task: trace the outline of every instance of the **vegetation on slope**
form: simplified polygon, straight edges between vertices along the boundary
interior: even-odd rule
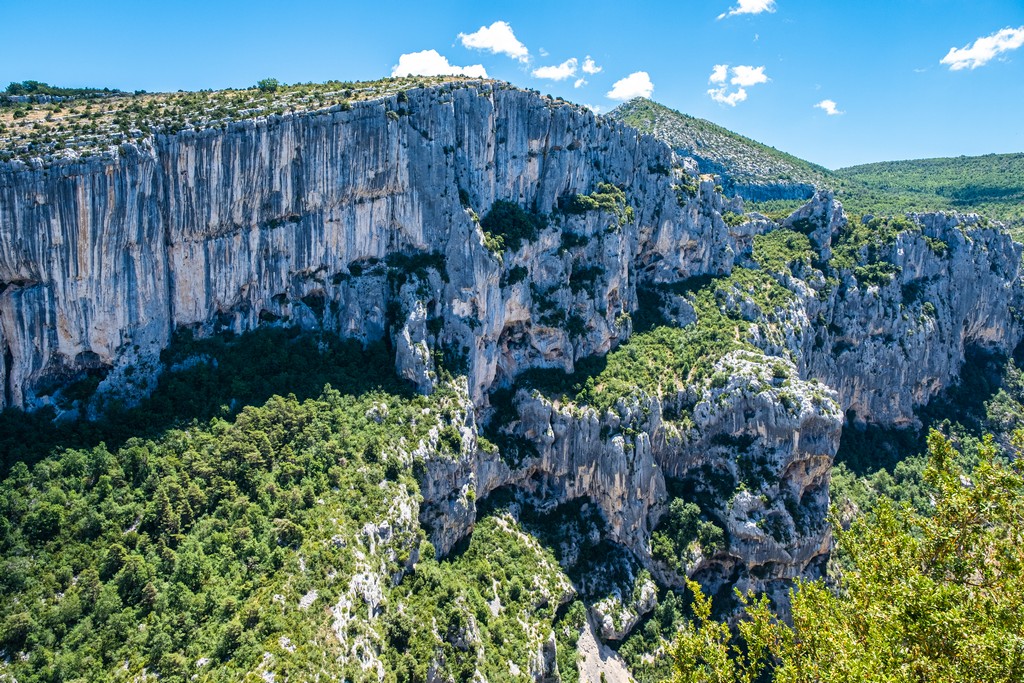
[[[331,376],[338,382],[306,400],[279,396],[198,420],[178,420],[179,428],[153,427],[148,438],[129,438],[116,449],[102,443],[65,449],[49,434],[36,443],[26,429],[21,434],[24,459],[12,461],[0,487],[0,674],[22,681],[190,680],[232,680],[271,675],[296,680],[335,679],[360,680],[379,671],[391,681],[425,681],[429,668],[453,680],[466,680],[477,669],[493,680],[525,680],[531,662],[558,626],[559,661],[573,667],[580,619],[565,620],[556,610],[572,596],[571,584],[555,560],[506,510],[496,509],[480,520],[466,548],[439,562],[417,521],[418,475],[424,470],[423,453],[446,458],[466,447],[455,425],[465,422],[460,396],[443,388],[429,397],[413,395],[391,373],[393,358],[370,359],[356,347],[320,337],[308,348],[303,338],[265,329],[233,340],[179,340],[170,353],[174,359],[206,359],[188,370],[168,373],[147,405],[169,404],[194,417],[233,392],[251,401],[262,378],[275,386],[274,362],[296,387],[307,387],[329,372],[310,353],[343,368]],[[95,425],[96,434],[120,434],[118,423]],[[275,355],[266,338],[294,350]],[[509,661],[522,668],[521,676],[509,676]],[[221,366],[236,374],[229,380],[216,372]]]
[[[833,190],[850,215],[896,216],[911,212],[953,211],[976,213],[1018,229],[1024,227],[1024,154],[993,154],[981,156],[882,162],[844,168],[832,171],[735,133],[710,122],[681,113],[645,99],[635,99],[613,110],[607,115],[667,142],[679,154],[697,159],[700,172],[720,174],[728,180],[725,191],[730,192],[734,184],[775,185],[804,184]],[[748,208],[781,219],[803,204],[803,199],[781,196],[775,199],[756,198],[748,203]]]
[[[626,123],[665,142],[681,155],[694,157],[698,160],[699,170],[703,173],[717,173],[727,176],[733,183],[762,185],[769,184],[802,184],[827,187],[830,173],[826,169],[740,135],[708,121],[684,114],[643,98],[637,98],[618,107],[607,115],[611,118]]]
[[[391,358],[383,343],[363,347],[360,343],[330,335],[306,334],[294,329],[263,328],[239,338],[228,335],[195,340],[189,331],[178,332],[171,346],[161,354],[163,370],[151,395],[130,410],[116,403],[106,406],[104,416],[97,421],[61,419],[55,422],[56,413],[51,407],[27,414],[11,408],[0,413],[0,476],[20,461],[30,465],[50,453],[65,448],[90,448],[102,442],[115,449],[132,437],[155,438],[169,428],[205,422],[214,417],[231,418],[245,406],[260,405],[273,396],[294,394],[300,400],[319,396],[325,384],[345,388],[350,393],[359,394],[378,389],[396,395],[410,395],[410,388],[386,369],[393,366]],[[73,387],[86,399],[97,385],[87,377]]]
[[[794,294],[777,282],[777,276],[803,264],[809,264],[812,252],[807,237],[794,231],[781,229],[756,237],[754,241],[754,260],[761,268],[736,268],[729,276],[693,278],[689,281],[643,293],[632,337],[602,358],[584,359],[577,363],[577,372],[570,375],[546,369],[525,372],[521,377],[524,382],[546,393],[564,396],[602,410],[610,409],[620,398],[645,393],[652,396],[674,395],[688,386],[698,385],[711,378],[714,363],[731,351],[742,350],[760,352],[750,339],[752,320],[760,321],[759,333],[778,342],[778,326],[771,325],[794,300]],[[664,318],[661,311],[662,296],[682,296],[693,307],[695,318],[693,323],[681,327]]]
[[[5,91],[6,97],[38,97],[43,96],[63,98],[76,98],[103,97],[122,93],[118,89],[102,88],[72,88],[53,86],[42,82],[31,80],[20,82],[13,82],[8,85]]]
[[[359,567],[359,547],[353,547],[364,526],[387,518],[394,501],[412,498],[416,483],[398,457],[401,444],[414,445],[436,420],[422,417],[431,402],[375,392],[351,397],[329,389],[317,400],[275,397],[261,407],[248,407],[230,422],[215,418],[209,424],[169,432],[154,440],[131,440],[114,452],[101,445],[86,450],[70,449],[30,467],[17,463],[1,486],[3,573],[0,589],[0,647],[11,661],[3,668],[19,681],[131,680],[147,670],[169,681],[185,681],[195,672],[214,680],[238,678],[262,665],[265,651],[275,658],[273,670],[286,675],[331,657],[330,616],[322,607],[336,602]],[[387,417],[378,424],[370,411],[377,404],[388,405]],[[394,572],[410,559],[408,555],[390,560]]]
[[[839,197],[847,211],[856,214],[892,214],[944,210],[978,213],[989,218],[1005,222],[1015,227],[1024,227],[1024,154],[991,154],[982,156],[883,162],[838,169],[835,174],[844,181],[840,188]]]
[[[298,112],[346,109],[354,102],[398,95],[400,101],[406,89],[433,86],[445,83],[463,83],[475,80],[455,76],[387,78],[374,81],[309,83],[288,85],[266,78],[251,88],[152,94],[142,92],[131,94],[112,91],[99,98],[91,88],[80,94],[76,89],[56,88],[39,83],[33,94],[40,94],[39,87],[70,97],[67,101],[45,102],[22,102],[0,97],[0,161],[42,159],[44,163],[116,150],[121,143],[144,141],[154,134],[175,134],[184,130],[224,129],[234,121]],[[15,89],[24,88],[25,84],[11,84]],[[400,107],[393,114],[407,113]]]

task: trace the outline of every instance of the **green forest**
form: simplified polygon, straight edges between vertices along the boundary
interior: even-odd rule
[[[960,157],[876,163],[840,169],[834,173],[843,181],[838,188],[838,197],[848,211],[855,214],[891,214],[943,210],[952,210],[977,213],[988,218],[1004,222],[1015,228],[1024,228],[1024,154],[991,154],[977,157]]]
[[[1024,153],[995,154],[873,163],[832,170],[827,169],[731,131],[706,120],[690,116],[646,99],[636,99],[620,106],[608,114],[610,118],[626,123],[667,143],[680,154],[697,157],[707,167],[705,172],[726,173],[733,182],[756,185],[801,185],[832,189],[850,215],[896,216],[910,212],[955,211],[978,214],[989,219],[1005,223],[1016,236],[1024,233]],[[746,208],[777,217],[784,217],[804,203],[804,198],[749,201]]]
[[[298,681],[324,676],[366,680],[367,651],[384,653],[369,664],[391,681],[427,681],[427,664],[440,658],[448,680],[470,680],[478,670],[490,680],[510,680],[507,661],[525,661],[548,637],[556,643],[561,680],[575,680],[575,647],[586,618],[571,585],[607,560],[609,549],[594,546],[573,572],[564,565],[564,529],[591,524],[578,508],[557,518],[512,513],[499,495],[482,513],[467,546],[439,561],[415,517],[423,461],[412,444],[425,444],[433,457],[450,458],[473,446],[461,431],[465,401],[453,388],[417,397],[385,369],[386,350],[271,329],[236,338],[178,339],[164,361],[198,353],[206,364],[166,375],[143,408],[153,416],[140,437],[126,436],[138,415],[126,410],[86,429],[18,436],[22,450],[7,459],[0,494],[0,649],[7,654],[0,669],[20,681],[137,680],[145,671],[166,680],[235,680],[269,669]],[[640,681],[825,681],[1017,681],[1024,673],[1024,479],[1019,464],[1024,379],[1013,360],[979,357],[965,377],[976,378],[921,415],[932,433],[853,432],[841,450],[833,484],[833,521],[837,542],[830,581],[798,583],[793,590],[791,624],[779,621],[766,599],[746,595],[736,630],[717,620],[712,602],[692,581],[687,592],[663,592],[655,613],[619,649]],[[864,455],[888,450],[900,455],[883,468]],[[247,397],[248,406],[219,404],[234,392]],[[691,511],[679,508],[680,524],[701,524]],[[259,396],[259,377],[270,376],[271,396]],[[373,576],[405,576],[399,584],[376,584]],[[32,418],[8,411],[5,427]],[[368,608],[358,591],[379,592]],[[283,396],[275,382],[301,389]],[[332,383],[315,390],[317,377],[330,376]]]

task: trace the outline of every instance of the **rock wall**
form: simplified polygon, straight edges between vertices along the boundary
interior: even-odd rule
[[[389,283],[375,263],[399,252],[440,254],[446,263],[446,282],[426,302],[426,313],[445,317],[445,340],[470,349],[471,392],[479,400],[499,372],[507,377],[539,355],[549,364],[570,365],[574,358],[607,350],[623,333],[612,324],[618,315],[635,307],[635,264],[659,261],[678,276],[727,271],[733,262],[728,229],[705,201],[681,207],[672,186],[670,150],[624,126],[603,122],[584,109],[495,83],[442,86],[320,113],[299,113],[231,124],[227,129],[159,136],[147,147],[123,146],[121,156],[37,169],[12,164],[0,172],[0,315],[5,352],[3,405],[34,407],[47,403],[46,390],[83,369],[115,369],[104,389],[126,387],[117,369],[127,363],[145,367],[178,327],[245,330],[269,320],[330,329],[369,340],[385,334]],[[572,227],[586,237],[607,232],[609,237],[580,257],[598,258],[607,276],[589,295],[604,315],[581,337],[570,340],[553,328],[526,332],[534,349],[525,355],[508,351],[507,343],[528,320],[529,286],[500,287],[501,263],[484,246],[473,212],[481,217],[498,198],[547,214],[567,195],[592,192],[600,181],[626,186],[636,219],[608,230],[608,216],[588,216]],[[560,232],[552,230],[515,261],[530,269],[530,285],[564,278],[573,266],[558,254]],[[380,277],[355,277],[353,263],[362,271]]]

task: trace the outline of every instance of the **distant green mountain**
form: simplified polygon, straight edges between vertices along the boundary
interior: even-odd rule
[[[843,181],[839,186],[839,196],[850,213],[894,213],[933,210],[952,210],[977,213],[1019,228],[1024,226],[1024,154],[1017,153],[872,163],[836,170],[835,175]]]
[[[748,208],[779,217],[794,210],[818,187],[832,189],[851,215],[875,214],[882,215],[944,210],[976,213],[1006,223],[1016,231],[1024,231],[1024,154],[1007,154],[873,163],[832,171],[728,130],[711,122],[684,114],[649,100],[637,98],[609,112],[608,118],[628,124],[669,144],[677,153],[695,158],[700,172],[720,175],[725,193],[739,195],[746,199]]]
[[[733,132],[708,121],[690,116],[643,98],[637,98],[618,107],[607,115],[611,119],[626,123],[667,143],[679,154],[696,159],[700,173],[712,173],[721,176],[724,189],[729,194],[738,194],[748,200],[799,200],[809,198],[815,187],[832,186],[831,173],[826,169]]]

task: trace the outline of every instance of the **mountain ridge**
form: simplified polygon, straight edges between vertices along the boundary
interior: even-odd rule
[[[1024,153],[994,153],[985,155],[882,161],[831,169],[800,158],[729,130],[710,121],[691,116],[645,98],[637,98],[612,110],[606,117],[628,124],[669,144],[677,154],[694,158],[699,172],[720,175],[725,193],[739,195],[752,204],[752,208],[781,215],[794,210],[813,193],[808,188],[832,189],[850,214],[893,215],[914,212],[953,211],[973,212],[1008,224],[1016,236],[1024,226],[1024,179],[1024,159]]]

